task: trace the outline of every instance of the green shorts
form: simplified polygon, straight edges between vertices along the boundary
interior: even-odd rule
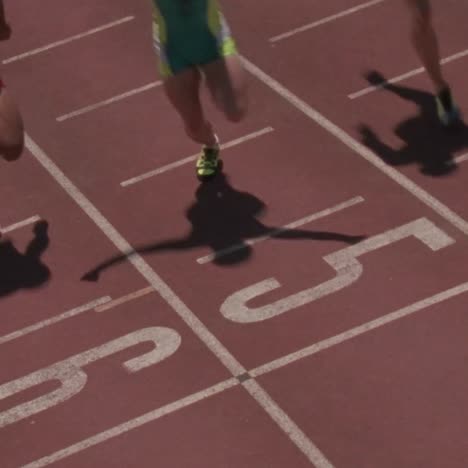
[[[153,0],[153,22],[154,42],[160,56],[160,73],[164,78],[178,73],[188,68],[200,66],[213,62],[221,58],[237,53],[235,42],[231,35],[230,29],[219,8],[216,0]]]

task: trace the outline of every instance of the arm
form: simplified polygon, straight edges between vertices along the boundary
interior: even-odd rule
[[[11,34],[11,29],[9,25],[6,20],[4,7],[3,0],[0,0],[0,40],[6,40],[10,38]]]

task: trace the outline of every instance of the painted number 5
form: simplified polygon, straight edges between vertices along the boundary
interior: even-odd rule
[[[388,231],[382,234],[371,237],[357,244],[343,249],[322,258],[336,271],[336,276],[325,282],[269,304],[254,308],[248,307],[247,302],[280,287],[280,283],[274,278],[265,280],[243,289],[229,296],[221,307],[221,312],[225,318],[235,322],[244,323],[259,322],[274,317],[338,291],[352,284],[362,275],[363,265],[358,261],[358,257],[408,237],[414,236],[434,251],[444,248],[456,242],[426,218],[422,218]]]

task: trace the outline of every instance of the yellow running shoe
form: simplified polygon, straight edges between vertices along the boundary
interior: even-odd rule
[[[221,162],[219,158],[220,151],[219,147],[208,147],[204,146],[196,163],[196,170],[197,176],[201,181],[205,181],[210,179],[214,177],[219,171],[221,167]]]

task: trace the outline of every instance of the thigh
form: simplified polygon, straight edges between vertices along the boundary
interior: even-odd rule
[[[223,111],[228,118],[232,120],[238,120],[245,113],[247,105],[247,92],[246,75],[239,56],[237,52],[237,48],[229,26],[216,1],[210,0],[210,10],[208,22],[209,29],[213,37],[216,38],[216,55],[212,56],[210,60],[202,62],[201,67],[206,77],[209,90],[218,108]]]
[[[225,113],[227,117],[236,120],[245,113],[247,106],[247,81],[245,71],[237,54],[233,54],[221,58],[211,63],[204,65],[202,69],[205,75],[208,88],[217,106]]]
[[[191,122],[203,120],[203,113],[200,100],[200,93],[201,73],[195,68],[188,68],[174,75],[164,78],[164,89],[171,103],[177,111],[186,124]]]

